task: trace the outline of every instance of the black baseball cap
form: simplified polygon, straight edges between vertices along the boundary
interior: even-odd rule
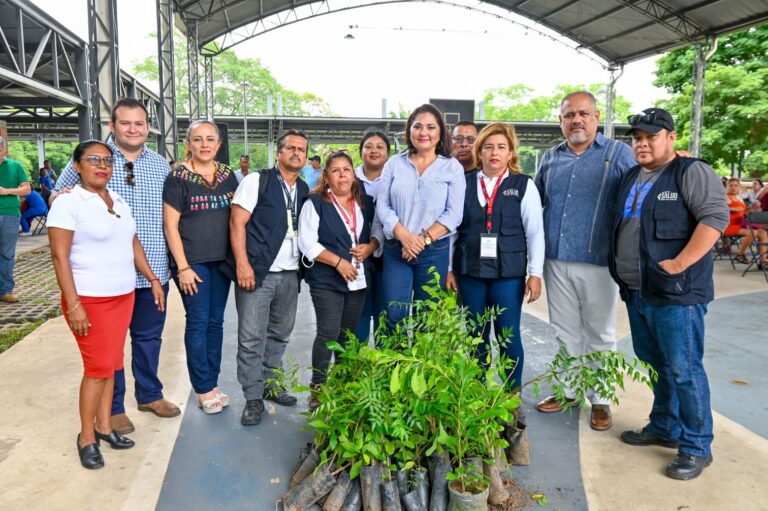
[[[320,162],[321,161],[321,157],[317,155],[314,155],[308,159],[311,161],[316,161]]]
[[[657,108],[650,108],[643,110],[642,114],[633,115],[628,117],[628,122],[630,126],[625,135],[630,135],[637,129],[652,134],[656,134],[662,129],[666,129],[669,131],[675,131],[674,120],[669,112],[663,109]]]

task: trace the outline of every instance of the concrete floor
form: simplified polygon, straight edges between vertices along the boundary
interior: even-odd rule
[[[114,509],[137,510],[164,509],[275,509],[275,500],[285,489],[300,448],[312,435],[300,429],[304,400],[293,410],[274,406],[260,427],[244,428],[238,423],[243,401],[234,373],[235,321],[233,310],[227,312],[225,351],[221,384],[232,396],[233,402],[223,414],[210,417],[186,405],[191,396],[183,349],[183,313],[177,293],[172,290],[160,370],[167,398],[185,409],[181,418],[163,419],[137,412],[133,398],[127,397],[127,409],[138,430],[130,436],[137,442],[136,448],[123,452],[104,450],[107,468],[93,472],[80,469],[74,444],[78,427],[77,390],[82,371],[80,355],[61,317],[51,320],[0,357],[0,401],[6,409],[0,416],[0,510]],[[666,478],[662,471],[675,452],[661,448],[632,448],[618,441],[620,430],[643,426],[650,408],[651,392],[640,385],[628,385],[614,414],[614,429],[600,434],[589,429],[586,413],[544,415],[531,410],[536,398],[525,395],[532,446],[532,465],[515,472],[523,487],[545,493],[551,504],[543,509],[638,510],[768,510],[768,491],[765,474],[768,464],[768,439],[766,435],[768,382],[762,367],[768,344],[768,330],[764,326],[768,287],[761,274],[751,273],[743,278],[725,262],[716,263],[717,300],[711,305],[707,321],[707,359],[715,413],[714,463],[697,481],[679,482]],[[525,308],[524,333],[527,353],[526,374],[532,374],[555,350],[544,299]],[[289,350],[297,364],[307,367],[314,329],[312,312],[305,286],[298,316],[299,320]],[[617,329],[622,349],[630,350],[625,312],[620,306]]]

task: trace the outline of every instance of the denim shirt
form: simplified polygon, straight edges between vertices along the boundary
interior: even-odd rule
[[[611,225],[622,175],[636,164],[630,147],[624,143],[609,139],[598,132],[594,142],[581,155],[576,155],[564,141],[547,151],[542,159],[535,179],[535,183],[541,196],[544,209],[544,225],[546,244],[546,258],[569,262],[579,262],[608,267],[608,259]]]
[[[422,232],[438,222],[446,227],[449,232],[445,236],[453,234],[462,220],[466,183],[463,168],[456,159],[439,156],[420,176],[418,171],[405,152],[397,155],[388,160],[382,172],[376,205],[376,213],[383,226],[384,233],[387,239],[394,238],[393,231],[398,222],[407,230],[414,233]]]

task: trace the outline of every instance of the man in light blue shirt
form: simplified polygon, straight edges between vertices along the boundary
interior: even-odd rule
[[[608,256],[612,218],[622,174],[635,165],[630,147],[622,142],[612,140],[596,132],[600,115],[593,95],[585,90],[567,95],[561,102],[560,125],[566,140],[544,153],[535,181],[542,199],[546,245],[546,255],[544,271],[550,320],[559,341],[572,357],[599,351],[616,349],[615,331],[618,290],[608,271]],[[593,429],[602,431],[611,428],[612,420],[608,400],[596,391],[591,395],[592,407],[590,424]],[[536,406],[541,411],[547,413],[560,411],[562,407],[555,396],[549,396]],[[570,404],[574,402],[574,393],[567,389],[566,396]]]
[[[305,181],[311,191],[316,187],[319,182],[321,171],[321,159],[319,155],[314,155],[309,160],[309,164],[303,167],[300,174],[302,179]]]

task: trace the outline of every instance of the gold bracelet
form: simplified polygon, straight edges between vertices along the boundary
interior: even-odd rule
[[[71,315],[81,304],[80,299],[76,300],[75,305],[68,310],[68,315]]]
[[[178,269],[178,272],[179,274],[191,269],[191,266],[186,266],[186,267]]]

